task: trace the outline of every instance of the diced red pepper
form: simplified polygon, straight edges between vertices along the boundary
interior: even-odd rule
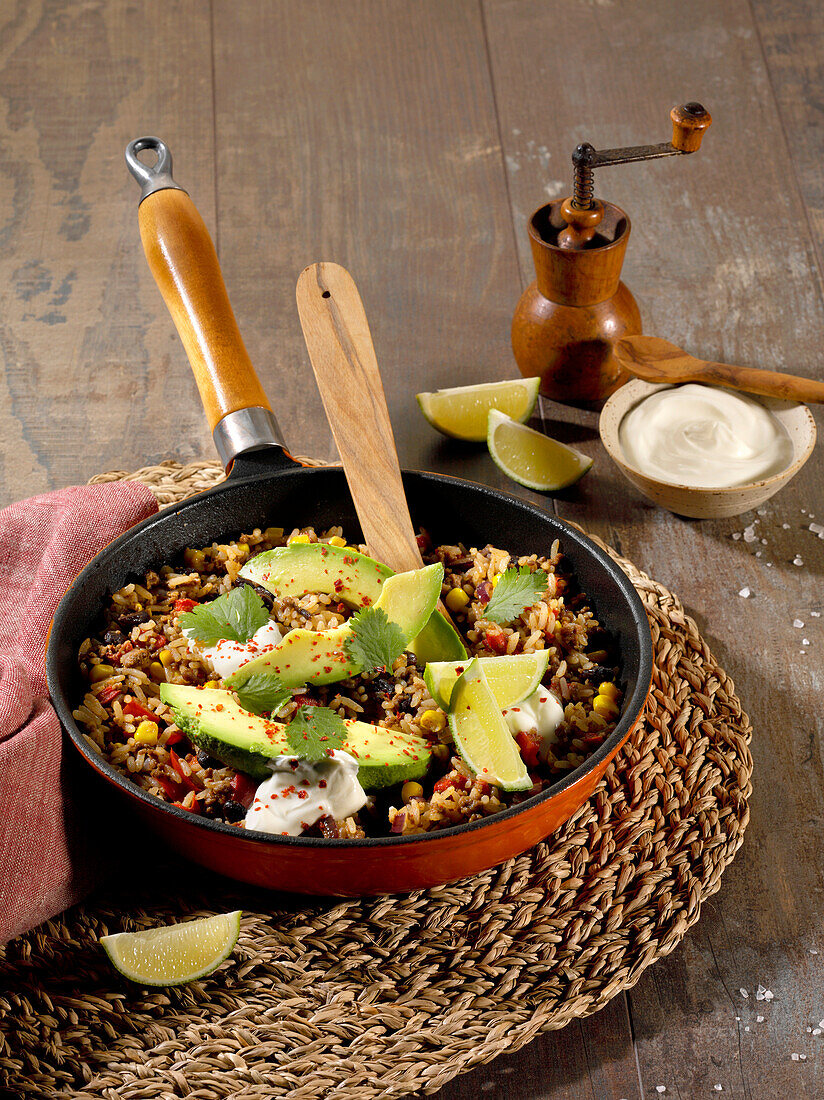
[[[431,540],[428,534],[422,533],[416,537],[416,540],[418,547],[422,552],[428,550],[431,546]]]
[[[196,814],[200,814],[201,810],[199,801],[196,798],[193,802],[192,806],[188,806],[179,801],[174,802],[173,805],[193,813]]]
[[[169,799],[178,804],[184,793],[184,788],[165,776],[156,776],[156,781],[163,789]]]
[[[486,632],[485,637],[485,645],[498,655],[503,655],[507,649],[507,637],[502,631],[496,630],[491,630]]]
[[[145,719],[158,723],[159,719],[155,713],[143,706],[135,700],[132,700],[123,707],[123,713],[129,717]]]
[[[536,767],[539,763],[539,743],[536,737],[529,732],[518,732],[515,736],[515,740],[519,748],[522,759],[528,768]]]
[[[174,745],[178,744],[186,739],[186,735],[180,730],[173,730],[168,736],[165,743],[167,747],[171,748]]]
[[[197,606],[196,602],[187,598],[182,598],[175,601],[173,608],[177,614],[191,612],[195,606]]]
[[[465,789],[465,780],[461,777],[454,775],[448,775],[443,777],[434,784],[434,792],[443,792],[453,787],[459,790]]]
[[[257,789],[257,784],[248,776],[241,772],[237,772],[231,781],[230,786],[232,794],[232,800],[240,804],[247,810],[252,803]]]
[[[97,698],[100,703],[105,704],[112,702],[121,694],[122,689],[122,685],[113,685],[104,689],[98,694]]]
[[[180,777],[181,781],[188,789],[196,791],[200,789],[190,776],[188,776],[182,768],[180,758],[172,747],[170,750],[170,759],[173,767]]]

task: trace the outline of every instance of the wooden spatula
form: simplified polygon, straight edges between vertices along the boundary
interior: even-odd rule
[[[304,269],[298,280],[296,294],[300,320],[319,390],[343,466],[370,555],[398,572],[420,568],[423,564],[405,497],[392,429],[368,323],[358,290],[349,272],[335,263],[316,263]]]
[[[622,338],[614,347],[616,357],[630,374],[649,382],[673,384],[694,381],[731,388],[755,394],[800,402],[824,402],[824,382],[787,374],[697,359],[670,342],[657,337],[639,335]]]

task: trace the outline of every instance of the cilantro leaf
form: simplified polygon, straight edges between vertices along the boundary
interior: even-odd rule
[[[324,707],[302,706],[297,709],[293,719],[286,728],[286,740],[291,753],[314,764],[322,760],[331,750],[340,748],[346,742],[347,732],[345,724],[336,712]]]
[[[280,710],[292,697],[291,689],[284,687],[277,675],[273,673],[257,673],[249,676],[240,687],[236,688],[235,692],[242,707],[247,710],[257,714],[268,712],[273,714]]]
[[[484,619],[501,624],[516,619],[527,609],[533,606],[547,589],[548,581],[546,572],[540,567],[533,573],[527,565],[516,568],[511,566],[501,575],[483,615]]]
[[[179,616],[179,623],[189,636],[198,641],[208,644],[224,639],[245,643],[268,621],[269,615],[261,598],[247,584],[233,589],[209,603],[197,605],[194,609]]]
[[[390,668],[395,659],[405,650],[407,638],[399,625],[389,620],[384,609],[372,606],[364,608],[353,615],[348,621],[352,632],[345,640],[343,648],[349,658],[361,666],[362,672],[377,668]]]

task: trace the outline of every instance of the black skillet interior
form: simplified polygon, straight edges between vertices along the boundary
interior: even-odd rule
[[[360,528],[342,468],[283,467],[279,451],[263,451],[238,459],[227,483],[166,510],[129,530],[107,547],[81,573],[63,599],[55,615],[47,655],[47,674],[50,693],[62,724],[85,756],[89,751],[71,712],[82,696],[76,654],[83,639],[89,636],[110,594],[152,567],[171,561],[187,547],[202,547],[260,526],[342,526],[348,539],[360,540]],[[436,544],[461,542],[468,546],[497,545],[516,554],[546,554],[556,537],[596,615],[617,641],[621,658],[625,718],[640,712],[649,685],[652,666],[652,646],[646,614],[637,593],[622,570],[590,540],[534,504],[475,483],[432,473],[404,472],[404,484],[414,525],[428,529]],[[606,754],[627,727],[624,717],[615,732],[591,758],[589,764]],[[105,770],[120,784],[129,783],[105,765]],[[559,785],[565,786],[577,777],[577,769]]]

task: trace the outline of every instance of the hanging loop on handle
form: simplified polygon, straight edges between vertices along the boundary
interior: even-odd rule
[[[158,191],[168,189],[185,190],[176,183],[172,176],[172,155],[167,145],[159,137],[145,136],[131,141],[126,149],[125,158],[130,172],[141,186],[141,202],[150,195]],[[138,154],[147,149],[157,153],[157,159],[154,165],[148,166],[139,159]]]

